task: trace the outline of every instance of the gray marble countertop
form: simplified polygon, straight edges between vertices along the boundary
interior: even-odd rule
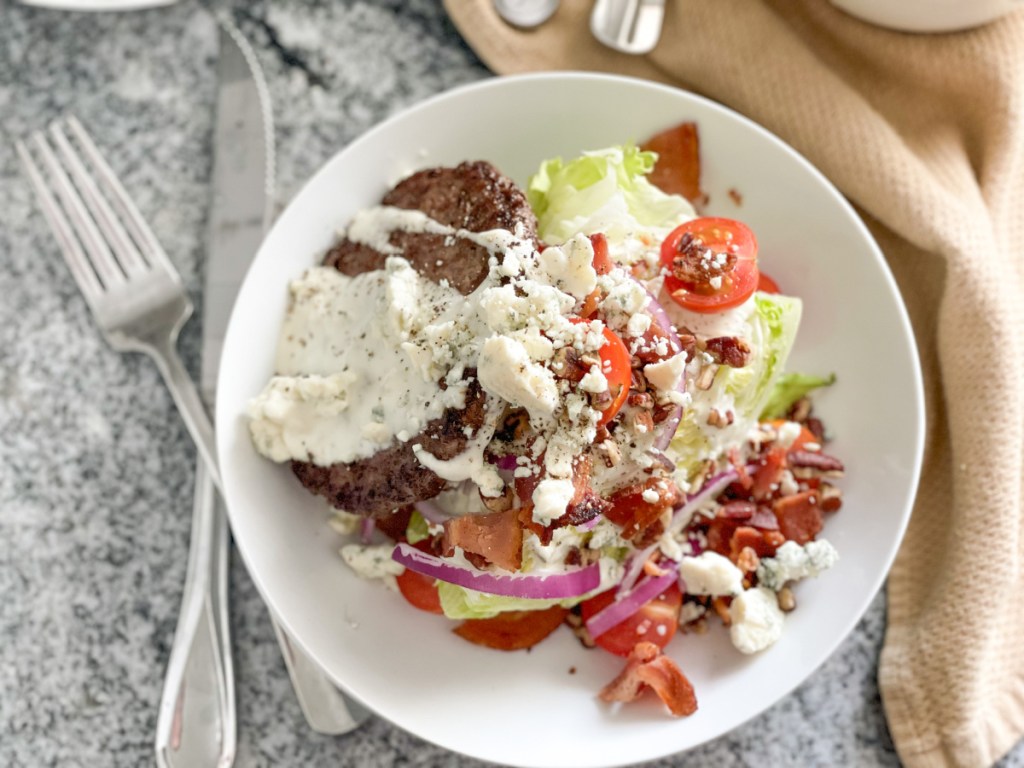
[[[165,9],[112,15],[77,14],[27,8],[0,1],[0,326],[0,766],[130,766],[150,764],[158,701],[185,575],[195,451],[150,361],[114,352],[102,341],[20,173],[12,141],[63,113],[75,113],[91,129],[182,274],[192,299],[201,307],[203,249],[211,158],[216,34],[209,10],[233,5],[237,21],[256,49],[271,88],[277,127],[279,201],[283,203],[326,158],[379,120],[434,93],[490,75],[450,25],[437,0],[241,0],[205,3],[184,1]],[[878,595],[860,624],[826,663],[791,695],[729,735],[659,765],[899,765],[883,716],[875,677],[884,628],[884,595]],[[307,728],[294,696],[264,607],[237,555],[230,574],[239,720],[238,766],[478,766],[375,719],[347,737],[319,737]],[[198,368],[200,318],[186,326],[180,347],[193,372]],[[1019,747],[1001,764],[1024,767],[1024,747]]]

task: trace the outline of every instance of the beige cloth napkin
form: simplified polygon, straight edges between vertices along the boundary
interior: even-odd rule
[[[628,57],[602,47],[589,36],[589,2],[565,0],[552,20],[534,32],[515,31],[498,20],[488,0],[444,0],[452,20],[478,55],[497,73],[560,69],[604,70],[668,82],[707,95],[760,122],[806,155],[859,209],[878,240],[899,283],[914,326],[926,383],[928,439],[922,480],[910,527],[888,581],[888,628],[880,666],[880,683],[889,726],[906,766],[978,766],[993,763],[1024,735],[1024,306],[1024,12],[975,31],[917,37],[884,30],[850,18],[822,0],[669,0],[661,44],[647,57]]]

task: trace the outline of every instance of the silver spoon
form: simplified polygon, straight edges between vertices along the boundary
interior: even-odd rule
[[[665,10],[665,0],[596,0],[591,17],[591,30],[594,37],[604,45],[627,54],[640,55],[648,53],[655,48],[660,37]]]
[[[493,6],[501,18],[510,25],[525,29],[533,28],[542,24],[550,18],[558,8],[560,0],[493,0]]]

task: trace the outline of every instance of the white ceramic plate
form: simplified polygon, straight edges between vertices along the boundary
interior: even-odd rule
[[[290,633],[336,682],[379,714],[424,739],[477,758],[523,766],[614,766],[661,757],[713,739],[770,706],[811,674],[853,627],[884,580],[906,525],[921,463],[924,418],[917,358],[908,319],[882,255],[853,210],[827,180],[797,153],[760,127],[720,106],[678,90],[629,79],[583,74],[549,74],[491,80],[444,94],[390,119],[341,151],[314,176],[276,223],[251,267],[237,301],[226,338],[216,405],[219,456],[234,537],[263,597]],[[684,119],[699,123],[705,184],[711,213],[742,218],[758,233],[764,267],[788,291],[805,298],[805,315],[790,370],[838,374],[838,384],[819,398],[819,410],[836,438],[829,450],[847,462],[844,509],[828,521],[825,533],[842,555],[837,568],[798,589],[799,609],[788,617],[785,637],[767,652],[749,658],[733,650],[724,631],[676,639],[669,649],[695,685],[701,709],[688,719],[672,720],[655,700],[616,709],[599,703],[594,694],[621,669],[621,659],[585,649],[564,629],[530,652],[502,653],[469,645],[450,633],[450,621],[411,609],[399,595],[354,577],[336,554],[342,540],[326,524],[326,507],[302,489],[287,468],[261,459],[250,445],[244,408],[269,379],[289,281],[318,261],[355,210],[376,203],[392,184],[416,168],[487,158],[522,184],[543,159],[646,137]],[[738,208],[726,193],[733,187],[743,195]]]

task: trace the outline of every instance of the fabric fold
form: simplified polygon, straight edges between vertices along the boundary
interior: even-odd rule
[[[979,29],[946,35],[910,35],[884,30],[851,18],[822,0],[678,0],[668,3],[662,41],[648,57],[632,57],[605,49],[589,34],[590,3],[564,2],[550,22],[531,32],[511,29],[498,18],[489,0],[444,0],[450,16],[471,47],[497,73],[566,69],[603,71],[646,78],[692,90],[728,105],[773,131],[807,157],[857,206],[880,244],[909,308],[925,380],[928,439],[920,489],[908,531],[888,581],[888,629],[878,674],[888,721],[901,758],[907,766],[979,766],[993,763],[1024,735],[1024,548],[1024,84],[1024,12]]]

